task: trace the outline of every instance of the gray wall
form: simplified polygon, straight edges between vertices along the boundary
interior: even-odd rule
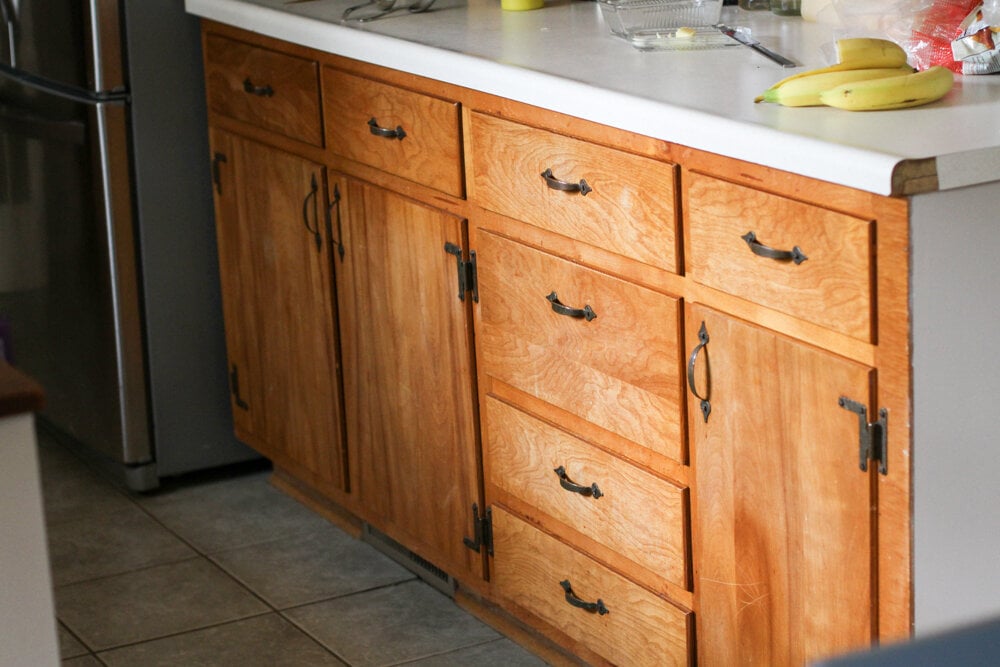
[[[992,615],[1000,615],[1000,218],[1000,184],[945,192],[916,198],[912,218],[912,282],[914,414],[914,536],[915,620],[917,634],[936,631]]]

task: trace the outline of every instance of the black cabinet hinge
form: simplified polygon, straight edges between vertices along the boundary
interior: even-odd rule
[[[488,554],[493,556],[492,511],[490,507],[486,509],[484,515],[480,516],[478,504],[473,502],[472,508],[475,534],[473,538],[467,537],[463,538],[463,543],[470,549],[478,553],[481,553],[482,548],[486,548]]]
[[[464,301],[466,292],[471,292],[473,301],[478,303],[479,299],[478,291],[477,268],[477,259],[475,250],[469,250],[469,259],[465,260],[463,256],[463,249],[459,246],[450,242],[446,242],[444,246],[445,252],[454,255],[456,259],[458,278],[458,293],[459,299]]]
[[[838,402],[841,407],[854,413],[858,416],[859,426],[859,466],[861,470],[867,472],[868,468],[868,461],[875,461],[879,463],[878,470],[880,474],[887,475],[887,410],[883,408],[879,410],[879,419],[873,423],[868,421],[867,410],[866,406],[846,397],[840,397]]]
[[[232,364],[230,374],[230,385],[231,391],[235,404],[241,409],[245,411],[249,411],[249,406],[245,400],[241,397],[239,383],[239,371],[236,364]]]
[[[218,195],[222,196],[222,191],[221,170],[220,165],[227,162],[226,155],[220,152],[215,152],[212,161],[212,178]]]

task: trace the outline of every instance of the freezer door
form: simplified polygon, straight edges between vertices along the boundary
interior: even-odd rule
[[[0,17],[3,21],[3,29],[0,33],[0,99],[21,106],[29,106],[40,97],[55,95],[76,102],[90,103],[107,102],[126,102],[128,84],[124,66],[121,16],[116,0],[90,0],[87,4],[55,0],[0,0]]]
[[[51,0],[2,0],[8,61],[0,64],[0,230],[0,263],[17,269],[0,273],[0,311],[14,363],[41,380],[48,396],[44,416],[71,436],[129,466],[152,461],[139,274],[130,163],[129,110],[123,88],[120,27],[117,0],[92,0],[88,3]]]

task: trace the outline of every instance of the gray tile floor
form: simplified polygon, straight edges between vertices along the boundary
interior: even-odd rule
[[[268,484],[269,471],[260,467],[175,481],[153,494],[132,494],[97,473],[42,429],[39,450],[63,665],[125,667],[188,666],[362,666],[407,665],[433,667],[468,665],[541,666],[545,663],[463,611],[448,598],[369,545],[356,540]]]

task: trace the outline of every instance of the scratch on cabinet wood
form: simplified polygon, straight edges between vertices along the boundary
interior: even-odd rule
[[[731,587],[739,588],[740,603],[740,607],[737,613],[737,617],[746,609],[759,603],[770,595],[765,586],[762,582],[745,583],[735,582],[730,582],[703,577],[700,581]]]

